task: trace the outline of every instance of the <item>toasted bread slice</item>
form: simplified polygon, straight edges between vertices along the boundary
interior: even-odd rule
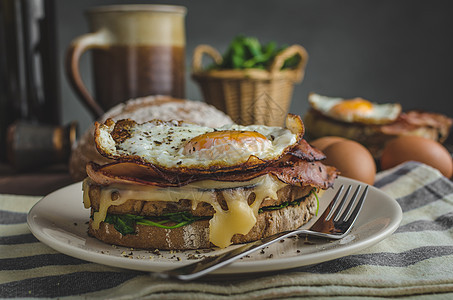
[[[90,220],[89,234],[106,243],[129,247],[147,249],[176,250],[199,249],[213,247],[210,241],[209,234],[209,220],[203,220],[194,222],[184,226],[172,229],[166,229],[154,226],[140,225],[136,225],[136,229],[135,234],[129,234],[123,235],[115,229],[113,225],[102,221],[98,230],[94,230],[91,225],[93,220]],[[265,211],[258,214],[257,221],[251,230],[246,234],[235,234],[231,241],[234,244],[249,242],[264,238],[282,231],[296,229],[308,222],[314,215],[317,209],[317,200],[315,194],[309,193],[297,206],[289,206],[276,210]]]

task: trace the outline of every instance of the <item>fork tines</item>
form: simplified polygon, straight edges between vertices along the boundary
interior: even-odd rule
[[[353,195],[347,204],[347,207],[343,210],[346,203],[349,195],[352,188],[352,184],[348,186],[340,202],[337,206],[341,194],[344,188],[343,184],[339,189],[334,198],[330,212],[326,218],[328,220],[333,216],[333,221],[336,222],[340,221],[344,222],[348,222],[351,217],[354,218],[358,215],[362,207],[368,191],[368,184],[359,200],[357,202],[358,195],[361,189],[361,185],[358,185]]]

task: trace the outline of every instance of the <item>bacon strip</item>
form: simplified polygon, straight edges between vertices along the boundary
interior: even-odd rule
[[[400,135],[408,132],[423,128],[429,128],[433,129],[437,131],[438,138],[440,142],[443,142],[448,136],[451,127],[453,123],[453,119],[447,117],[447,116],[440,114],[413,110],[415,111],[409,111],[400,115],[398,119],[394,123],[386,125],[381,127],[381,131],[386,134],[396,135]]]
[[[325,154],[323,153],[319,150],[315,148],[311,147],[307,141],[303,139],[301,139],[297,145],[289,151],[289,154],[308,161],[315,161],[322,160],[326,158]]]
[[[444,115],[436,113],[427,112],[421,111],[417,111],[413,110],[402,114],[401,117],[405,119],[407,123],[420,126],[429,126],[435,128],[452,127],[453,120]]]
[[[208,179],[223,181],[247,181],[266,174],[271,174],[275,176],[281,181],[291,185],[307,186],[308,185],[321,188],[326,189],[332,186],[335,179],[338,175],[337,169],[333,167],[324,165],[321,161],[315,161],[311,162],[303,160],[297,160],[284,166],[280,166],[277,164],[271,165],[261,170],[253,172],[228,174],[224,176],[214,176]]]
[[[102,185],[117,184],[133,184],[145,186],[147,185],[163,187],[174,187],[183,186],[192,182],[204,180],[227,181],[248,181],[260,176],[267,174],[271,174],[277,177],[281,181],[291,185],[307,186],[308,185],[325,189],[332,186],[334,180],[338,174],[337,170],[333,167],[327,166],[318,161],[311,162],[295,158],[285,162],[277,162],[264,168],[252,171],[220,173],[204,174],[195,175],[170,173],[164,173],[151,166],[129,162],[121,162],[100,166],[94,163],[87,164],[87,175],[94,181]]]

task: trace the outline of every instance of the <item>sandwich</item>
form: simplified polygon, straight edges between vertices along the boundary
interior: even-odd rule
[[[285,128],[256,125],[227,125],[217,128],[212,128],[174,120],[169,121],[153,120],[141,124],[129,119],[115,121],[108,119],[103,123],[95,123],[95,142],[98,152],[114,162],[103,165],[89,162],[86,169],[88,176],[83,182],[83,205],[91,211],[88,234],[107,243],[136,248],[171,250],[200,249],[214,247],[224,248],[232,244],[244,243],[260,239],[282,231],[296,229],[309,221],[318,212],[319,198],[323,191],[332,186],[338,174],[336,168],[322,164],[324,154],[310,146],[303,138],[304,126],[299,116],[288,114]]]
[[[453,120],[445,115],[417,110],[403,112],[400,103],[387,103],[383,104],[375,103],[359,97],[350,99],[346,99],[338,97],[328,97],[311,92],[308,99],[310,107],[304,117],[304,123],[307,129],[307,137],[310,141],[326,136],[338,136],[357,141],[366,147],[372,154],[375,159],[379,159],[387,142],[394,138],[401,136],[421,136],[442,143],[447,139]]]

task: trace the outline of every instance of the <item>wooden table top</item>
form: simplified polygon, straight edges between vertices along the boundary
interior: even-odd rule
[[[0,164],[0,194],[18,194],[23,195],[44,196],[56,190],[72,183],[73,181],[69,173],[67,166],[63,165],[54,166],[43,169],[36,170],[25,172],[21,172],[15,171],[7,165]]]

